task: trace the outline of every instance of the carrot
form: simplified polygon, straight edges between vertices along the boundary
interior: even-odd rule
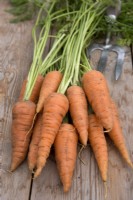
[[[29,100],[33,102],[37,103],[39,96],[41,88],[44,78],[43,76],[39,74],[37,77],[36,82],[35,80],[35,84],[31,93]]]
[[[37,102],[40,92],[44,77],[43,76],[39,74],[37,77],[36,81],[31,94],[29,100],[35,103],[37,103]],[[25,90],[26,90],[27,79],[26,78],[23,82],[20,93],[18,101],[20,101],[24,99]]]
[[[74,126],[66,123],[63,123],[60,127],[59,131],[57,135],[54,143],[55,151],[55,157],[57,164],[57,166],[61,180],[63,184],[64,190],[64,192],[68,192],[71,186],[72,178],[76,162],[77,152],[77,147],[78,139],[77,132]]]
[[[27,79],[25,79],[22,84],[21,90],[19,96],[18,101],[22,101],[24,97],[25,89],[26,89]]]
[[[47,99],[45,102],[43,114],[42,119],[42,129],[41,136],[39,144],[38,154],[37,165],[37,169],[34,175],[35,178],[40,174],[42,170],[45,165],[47,159],[49,155],[51,147],[54,142],[55,138],[57,134],[63,119],[67,112],[69,107],[69,103],[67,98],[65,95],[58,93],[52,93]]]
[[[83,82],[83,88],[87,96],[88,100],[92,107],[97,117],[105,129],[110,130],[112,129],[113,125],[113,118],[111,109],[110,96],[106,80],[104,76],[101,72],[95,70],[91,70],[83,75],[82,84]]]
[[[35,114],[36,105],[33,102],[29,101],[22,101],[18,102],[14,105],[12,113],[13,117],[12,128],[12,154],[11,169],[9,170],[13,171],[23,162],[26,156],[28,149],[30,140],[31,132],[29,133],[27,137],[26,136],[31,126],[33,118]]]
[[[56,92],[62,79],[62,74],[58,71],[52,71],[48,73],[47,73],[44,79],[41,89],[38,102],[37,105],[37,107],[36,112],[38,113],[43,109],[44,103],[47,98],[51,93]]]
[[[37,115],[37,120],[36,120],[32,135],[32,137],[29,149],[28,156],[28,165],[30,170],[33,171],[35,169],[37,161],[38,147],[40,139],[41,134],[42,120],[42,113],[39,113],[38,117]]]
[[[114,142],[115,146],[116,146],[123,157],[128,164],[129,166],[133,167],[133,165],[129,156],[129,154],[126,147],[125,141],[122,130],[120,123],[118,111],[117,107],[114,101],[112,100],[111,99],[112,107],[113,114],[114,120],[113,127],[111,131],[109,132],[108,133],[108,134],[113,142]]]
[[[87,145],[88,135],[88,121],[87,102],[85,94],[82,88],[78,86],[72,86],[67,89],[67,95],[69,102],[69,108],[70,112],[73,122],[74,125],[78,131],[80,140],[81,143],[85,146]]]
[[[96,117],[96,115],[95,114],[91,114],[90,116],[89,114],[89,130],[88,139],[90,143],[94,153],[96,159],[98,164],[99,170],[100,170],[103,181],[106,182],[107,180],[107,172],[108,164],[108,160],[107,145],[102,126]]]

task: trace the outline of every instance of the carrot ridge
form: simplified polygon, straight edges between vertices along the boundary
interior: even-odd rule
[[[39,113],[36,120],[35,126],[34,126],[31,140],[29,148],[28,157],[28,164],[30,171],[34,172],[33,171],[35,168],[37,164],[37,163],[38,147],[40,139],[41,134],[42,122],[42,115],[43,114]]]
[[[21,101],[19,102],[18,102],[14,105],[12,114],[13,119],[12,126],[12,153],[11,170],[9,171],[14,171],[24,160],[27,154],[28,149],[31,135],[31,131],[28,135],[25,142],[24,143],[25,137],[31,126],[33,118],[35,114],[36,105],[33,102],[29,101]]]
[[[109,90],[107,84],[106,80],[104,76],[101,72],[95,70],[91,70],[83,75],[82,84],[83,82],[83,88],[90,104],[96,115],[98,119],[106,130],[111,130],[113,126],[113,119],[111,107]]]
[[[96,115],[92,114],[90,115],[89,116],[89,132],[88,139],[90,143],[94,153],[96,160],[98,164],[99,169],[101,173],[102,179],[105,183],[107,180],[107,176],[108,160],[108,156],[107,145],[105,137],[103,132],[103,128],[102,126],[96,117]]]
[[[67,90],[67,97],[69,101],[69,108],[70,112],[73,122],[73,123],[78,131],[80,140],[81,143],[85,146],[87,145],[88,135],[88,111],[87,102],[85,94],[83,90],[80,86],[72,85],[74,86],[70,86]]]
[[[64,191],[64,192],[68,192],[71,186],[72,180],[72,178],[76,162],[77,153],[77,149],[78,137],[77,132],[73,125],[67,123],[63,123],[60,127],[54,143],[55,151],[55,156],[57,164],[57,166],[61,181],[63,185]]]
[[[51,147],[54,142],[55,138],[57,134],[63,119],[68,111],[69,105],[69,103],[67,98],[65,95],[58,93],[52,93],[46,100],[43,112],[42,121],[42,127],[41,138],[39,144],[38,154],[37,165],[37,169],[34,175],[35,178],[40,174],[42,170],[45,165],[47,159],[49,155]]]
[[[62,79],[62,75],[60,71],[55,71],[57,70],[53,71],[52,71],[46,74],[46,76],[44,78],[42,86],[40,92],[39,99],[37,105],[36,112],[39,113],[43,108],[45,100],[46,100],[51,93],[56,92]]]

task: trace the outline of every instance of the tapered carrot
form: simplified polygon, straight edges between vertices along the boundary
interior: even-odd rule
[[[35,168],[37,163],[38,147],[41,135],[42,121],[42,113],[39,113],[37,117],[37,119],[35,123],[35,127],[34,125],[32,136],[31,141],[29,148],[28,157],[28,165],[30,170],[33,171]]]
[[[55,158],[57,163],[57,167],[59,172],[60,178],[63,184],[64,192],[68,192],[71,186],[72,178],[76,162],[77,152],[77,147],[78,139],[77,132],[74,126],[66,123],[63,123],[60,128],[55,140],[54,144],[55,150]]]
[[[72,86],[67,89],[67,95],[69,102],[69,108],[70,112],[73,122],[74,125],[78,131],[80,140],[81,143],[85,146],[87,145],[88,135],[88,115],[87,102],[85,94],[82,88],[78,86]]]
[[[105,129],[110,130],[112,129],[113,125],[113,118],[111,109],[110,96],[106,80],[104,76],[101,72],[95,70],[91,70],[83,75],[82,84],[83,82],[83,88],[87,96],[88,100],[92,107],[97,117]]]
[[[52,93],[47,99],[45,102],[42,120],[42,129],[41,136],[39,144],[38,154],[37,165],[37,169],[34,175],[35,178],[40,174],[42,170],[45,165],[47,159],[49,155],[51,147],[54,142],[55,138],[57,134],[63,119],[67,112],[69,107],[69,103],[67,98],[65,95],[58,93]]]
[[[19,102],[18,102],[14,105],[12,114],[13,119],[12,126],[12,154],[11,169],[9,170],[13,171],[23,162],[27,154],[28,149],[30,140],[31,132],[28,131],[30,130],[34,115],[35,115],[36,106],[33,102],[29,101],[21,101]]]
[[[103,181],[106,182],[107,180],[107,174],[108,162],[108,158],[107,145],[102,126],[96,117],[96,115],[92,114],[90,115],[89,116],[89,130],[88,139],[90,143],[94,153],[96,159],[98,164],[99,170],[100,170]]]
[[[38,102],[37,105],[37,107],[36,112],[38,113],[43,109],[44,103],[47,98],[51,93],[56,92],[62,79],[62,74],[58,71],[52,71],[48,73],[47,73],[44,79],[41,89]]]
[[[122,130],[120,123],[119,116],[116,104],[115,103],[112,99],[111,101],[112,105],[112,110],[114,119],[113,126],[112,130],[109,132],[108,133],[108,134],[113,142],[114,142],[115,145],[118,149],[121,154],[125,160],[129,165],[130,166],[133,168],[133,165],[129,156],[125,142],[125,141]]]

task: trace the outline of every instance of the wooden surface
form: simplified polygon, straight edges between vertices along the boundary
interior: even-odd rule
[[[31,63],[32,57],[32,52],[33,46],[31,37],[31,33],[32,23],[17,24],[10,24],[9,20],[12,16],[3,11],[9,7],[5,1],[1,1],[0,4],[0,144],[1,142],[0,149],[0,160],[1,166],[0,172],[1,182],[0,186],[1,190],[1,200],[27,200],[29,199],[31,183],[31,177],[27,167],[26,163],[21,166],[15,173],[11,174],[7,171],[9,168],[11,160],[11,128],[12,118],[11,116],[12,106],[17,99],[20,89],[23,80],[26,76]]]
[[[6,171],[9,169],[11,157],[11,122],[12,124],[11,114],[12,106],[17,99],[20,89],[23,80],[26,76],[32,60],[32,55],[33,45],[31,35],[32,22],[28,22],[17,24],[17,25],[9,23],[10,15],[3,11],[9,7],[6,1],[0,1],[0,199],[3,200],[76,200],[104,200],[104,188],[94,156],[89,145],[82,153],[82,157],[86,164],[84,165],[77,159],[76,169],[74,173],[73,182],[70,192],[66,194],[63,193],[62,186],[60,182],[56,166],[54,159],[49,159],[41,176],[36,180],[31,180],[31,176],[28,170],[26,161],[12,174]],[[125,48],[126,52],[122,75],[119,81],[114,81],[113,73],[115,64],[116,56],[115,54],[111,53],[109,57],[105,75],[107,78],[112,96],[119,107],[120,116],[124,135],[126,139],[126,143],[132,160],[133,162],[133,82],[133,78],[131,56],[130,48]],[[108,195],[107,200],[133,200],[133,172],[123,160],[118,152],[107,136],[109,156],[108,183],[107,181]],[[97,54],[92,56],[92,62],[94,66],[97,64],[98,52]]]

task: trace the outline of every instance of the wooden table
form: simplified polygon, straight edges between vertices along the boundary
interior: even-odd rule
[[[104,188],[94,156],[89,145],[82,153],[82,157],[87,165],[83,165],[78,158],[74,175],[72,187],[69,193],[65,194],[63,192],[62,186],[59,179],[55,161],[49,158],[42,174],[38,179],[34,180],[31,179],[31,175],[28,169],[26,160],[12,175],[7,170],[9,169],[11,158],[11,126],[12,120],[11,116],[12,106],[18,97],[23,79],[25,78],[28,72],[32,59],[33,44],[31,36],[32,22],[28,22],[17,24],[10,24],[9,20],[12,16],[3,11],[9,7],[6,1],[1,1],[0,4],[0,188],[1,200],[78,200],[104,200]],[[105,75],[108,81],[111,93],[119,108],[120,116],[123,130],[128,150],[132,160],[133,160],[133,87],[133,78],[131,56],[130,48],[126,47],[126,53],[122,75],[119,81],[114,81],[113,71],[115,66],[116,54],[111,53],[108,60],[108,67],[106,68]],[[123,160],[111,141],[107,137],[109,156],[108,180],[107,184],[108,190],[108,195],[107,200],[133,200],[133,170],[129,168]],[[95,66],[98,54],[94,57],[93,55],[92,61]]]

